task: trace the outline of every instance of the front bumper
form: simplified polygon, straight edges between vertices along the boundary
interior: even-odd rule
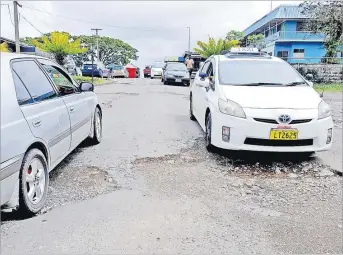
[[[162,73],[160,72],[151,72],[151,77],[161,77],[162,75]]]
[[[177,77],[166,77],[165,80],[170,83],[184,84],[188,84],[190,83],[190,79],[186,77],[179,78]]]
[[[212,144],[219,148],[235,150],[260,151],[281,152],[314,152],[330,150],[332,145],[332,136],[331,141],[328,145],[327,142],[328,129],[333,129],[333,122],[331,117],[319,120],[317,120],[317,109],[305,110],[283,109],[243,109],[248,117],[245,119],[229,116],[218,111],[211,112],[212,118]],[[294,141],[277,141],[269,139],[271,129],[279,128],[284,129],[285,125],[267,123],[257,121],[253,118],[274,119],[285,113],[289,114],[294,120],[305,119],[312,119],[310,122],[298,124],[287,125],[286,128],[298,130],[298,140]],[[230,127],[230,137],[228,142],[223,141],[222,132],[223,127]]]

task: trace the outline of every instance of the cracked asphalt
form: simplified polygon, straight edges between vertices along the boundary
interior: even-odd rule
[[[103,140],[99,145],[92,147],[81,145],[50,174],[49,198],[42,213],[29,219],[18,218],[15,214],[2,213],[1,236],[1,252],[5,254],[27,253],[102,253],[233,253],[237,254],[256,253],[343,253],[342,214],[342,165],[342,94],[324,94],[324,98],[332,107],[335,126],[333,149],[329,152],[317,153],[314,157],[305,159],[290,155],[263,153],[235,153],[219,150],[215,153],[208,153],[204,147],[203,133],[199,125],[188,118],[189,87],[163,86],[160,80],[140,79],[117,79],[111,84],[97,87],[96,91],[103,109]]]

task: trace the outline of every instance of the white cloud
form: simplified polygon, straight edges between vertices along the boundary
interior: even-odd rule
[[[30,1],[20,1],[23,5],[58,14],[76,19],[85,20],[94,24],[83,23],[55,16],[25,8],[18,9],[36,28],[44,33],[54,30],[67,31],[73,34],[92,34],[91,28],[97,27],[103,29],[99,34],[120,39],[129,43],[139,50],[140,59],[136,62],[141,67],[155,60],[160,60],[169,55],[180,55],[188,48],[188,26],[191,26],[191,48],[195,47],[198,40],[207,40],[209,35],[216,38],[223,37],[231,29],[242,30],[270,11],[270,1],[236,1],[178,1],[174,2],[160,1],[126,1],[108,1],[104,2],[96,1],[53,1],[49,2],[45,1],[36,2]],[[14,39],[14,29],[9,16],[7,6],[1,6],[1,36]],[[20,36],[40,36],[38,32],[21,17],[20,24]],[[281,1],[273,1],[274,9],[281,4],[297,4],[301,1],[291,2]],[[128,29],[104,26],[104,24],[123,27],[134,27],[138,29]],[[9,3],[13,13],[12,2],[2,2],[2,4]]]

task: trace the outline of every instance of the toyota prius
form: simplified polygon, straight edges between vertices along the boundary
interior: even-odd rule
[[[209,151],[216,147],[234,150],[288,152],[299,152],[310,153],[329,150],[332,144],[333,126],[330,107],[313,88],[313,83],[305,79],[289,64],[283,60],[253,49],[237,48],[223,55],[217,55],[209,57],[197,73],[190,91],[190,119],[198,121],[200,125],[206,134],[206,146]]]

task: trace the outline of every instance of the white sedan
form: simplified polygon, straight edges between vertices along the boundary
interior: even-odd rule
[[[165,65],[165,63],[161,62],[156,62],[152,65],[151,70],[150,76],[152,80],[153,79],[157,77],[160,78],[162,75],[163,69]]]
[[[330,108],[312,87],[313,83],[306,80],[290,65],[281,59],[257,52],[247,53],[229,53],[225,55],[218,55],[208,58],[202,67],[197,73],[190,92],[190,119],[197,120],[206,134],[206,147],[210,151],[215,147],[234,150],[289,152],[304,152],[308,153],[329,150],[332,144],[333,124]]]

